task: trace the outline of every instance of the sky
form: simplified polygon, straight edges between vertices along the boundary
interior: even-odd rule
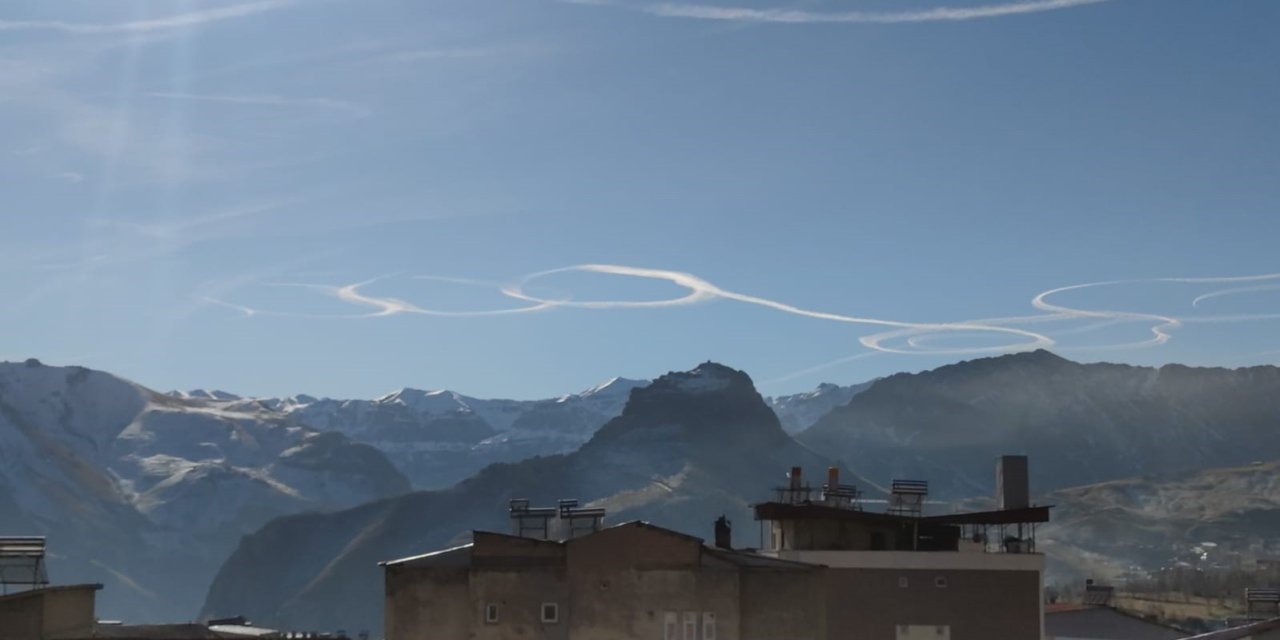
[[[0,10],[0,356],[104,369],[160,390],[216,388],[243,394],[372,397],[403,387],[448,388],[483,397],[538,398],[580,390],[613,376],[648,378],[712,359],[748,371],[765,394],[783,394],[1025,349],[1048,348],[1074,360],[1218,366],[1279,364],[1280,105],[1280,4],[1270,0],[50,0],[9,0]]]

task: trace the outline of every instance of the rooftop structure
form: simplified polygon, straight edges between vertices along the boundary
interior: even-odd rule
[[[576,501],[561,501],[556,507],[536,508],[527,499],[510,502],[511,534],[475,531],[472,543],[385,563],[387,640],[431,637],[500,640],[639,638],[671,640],[737,640],[858,638],[862,640],[1043,639],[1043,557],[1034,552],[1034,525],[1049,520],[1049,507],[1026,505],[994,511],[926,515],[927,482],[899,481],[888,513],[865,510],[857,487],[841,483],[838,469],[830,468],[819,492],[805,482],[802,469],[794,467],[774,493],[775,500],[754,506],[766,542],[760,550],[732,550],[729,518],[715,519],[715,546],[706,546],[701,539],[640,521],[603,527],[604,510],[579,508]]]
[[[15,589],[44,587],[49,584],[45,563],[46,541],[44,537],[36,536],[0,536],[0,592],[6,594]]]

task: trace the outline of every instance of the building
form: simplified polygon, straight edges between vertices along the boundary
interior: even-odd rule
[[[42,586],[0,596],[0,638],[7,640],[58,640],[92,636],[96,625],[95,610],[96,592],[103,587],[99,584],[76,584],[78,585]]]
[[[1001,510],[925,516],[927,482],[896,479],[893,484],[886,513],[864,510],[856,488],[839,482],[838,472],[833,467],[819,494],[805,484],[799,468],[792,469],[787,486],[778,488],[774,501],[755,506],[756,519],[761,523],[762,556],[827,567],[824,576],[827,628],[841,631],[829,637],[863,638],[867,640],[950,639],[959,640],[991,638],[1037,640],[1043,636],[1043,556],[1035,552],[1035,526],[1048,520],[1050,507],[1029,505],[1025,457],[1005,456],[998,467]]]
[[[1154,621],[1104,604],[1063,603],[1047,605],[1045,618],[1046,640],[1179,640],[1187,635],[1176,629],[1162,625]]]
[[[698,538],[641,522],[630,522],[561,541],[477,531],[468,545],[386,563],[386,632],[389,640],[407,640],[411,638],[540,639],[592,638],[602,640],[648,638],[667,640],[781,638],[816,640],[826,637],[822,612],[822,567],[768,558],[754,554],[708,547]]]
[[[512,533],[474,532],[470,544],[385,563],[387,640],[428,638],[608,640],[647,638],[666,640],[820,640],[842,638],[865,640],[1038,640],[1043,637],[1043,557],[1035,552],[1035,524],[1047,521],[1049,508],[1028,505],[1025,461],[1001,464],[1002,510],[925,516],[927,483],[896,480],[886,513],[865,511],[856,487],[841,484],[833,468],[819,495],[809,488],[796,467],[774,500],[754,507],[763,542],[759,550],[729,550],[728,522],[717,520],[715,546],[707,546],[701,539],[638,521],[604,528],[602,510],[579,509],[575,501],[563,501],[555,508],[532,508],[526,499],[511,502]]]

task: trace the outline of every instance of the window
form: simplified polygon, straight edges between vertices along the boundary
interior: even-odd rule
[[[683,640],[697,640],[698,620],[698,613],[690,611],[683,614]]]
[[[664,612],[664,640],[679,640],[679,631],[678,616],[677,612],[671,611]]]
[[[703,612],[702,617],[702,640],[716,640],[716,614],[713,612]]]
[[[544,623],[556,623],[559,621],[558,616],[558,603],[543,603],[541,607],[541,621]]]
[[[908,578],[905,576],[900,576],[898,579],[898,586],[901,588],[908,588],[909,584]]]
[[[947,578],[943,576],[939,576],[935,578],[935,586],[938,588],[947,588]]]
[[[499,620],[499,608],[497,603],[488,603],[485,607],[484,619],[486,624],[496,624]]]
[[[882,532],[877,531],[870,534],[870,546],[871,550],[885,550],[887,546],[886,541],[886,535]]]

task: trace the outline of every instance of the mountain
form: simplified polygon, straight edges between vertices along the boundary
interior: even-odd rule
[[[1196,368],[1172,364],[1157,368],[1110,364],[1079,364],[1042,350],[968,361],[917,374],[897,374],[877,381],[796,437],[800,442],[836,457],[874,478],[927,477],[936,497],[951,498],[990,494],[993,486],[992,461],[1002,453],[1022,452],[1031,456],[1038,492],[1105,481],[1137,474],[1165,477],[1207,468],[1243,465],[1257,459],[1280,459],[1280,441],[1271,436],[1280,421],[1280,368],[1269,366],[1236,369]]]
[[[0,518],[7,533],[48,536],[52,581],[102,582],[107,586],[99,597],[101,615],[136,620],[189,619],[197,610],[208,582],[240,537],[279,515],[342,508],[407,492],[410,485],[377,450],[335,433],[320,433],[271,413],[227,409],[215,395],[182,397],[161,394],[109,374],[80,367],[50,367],[31,359],[23,363],[0,362]]]
[[[1145,571],[1179,565],[1199,569],[1215,566],[1253,566],[1256,559],[1280,556],[1280,542],[1275,535],[1280,523],[1280,462],[1271,461],[1237,467],[1203,470],[1172,479],[1131,478],[1054,491],[1044,499],[1056,505],[1053,522],[1043,528],[1039,535],[1042,548],[1050,554],[1058,576],[1112,578],[1132,570]]]
[[[553,504],[559,498],[578,498],[587,505],[607,508],[610,522],[642,519],[709,537],[713,517],[725,513],[740,527],[734,533],[741,544],[758,544],[748,505],[767,497],[789,467],[800,464],[811,474],[820,474],[830,461],[791,440],[746,374],[711,362],[689,371],[668,373],[647,386],[635,388],[620,415],[603,426],[576,452],[493,466],[447,490],[418,492],[333,513],[300,515],[277,519],[244,540],[219,573],[210,590],[204,611],[205,616],[244,615],[260,623],[313,628],[374,629],[382,627],[382,575],[376,562],[438,549],[464,540],[472,529],[509,530],[507,500],[526,497],[538,504]]]
[[[176,397],[223,403],[226,408],[239,411],[274,412],[317,429],[339,431],[357,441],[372,445],[384,453],[418,490],[448,487],[491,464],[573,451],[585,443],[602,425],[620,414],[632,389],[649,385],[649,381],[616,377],[581,392],[542,400],[483,399],[447,390],[402,389],[372,400],[316,398],[306,395],[278,398],[246,398],[222,391],[201,389],[170,393]],[[778,415],[787,433],[799,432],[868,387],[871,383],[843,386],[825,382],[813,391],[764,400]]]
[[[446,390],[428,391],[406,388],[373,400],[320,399],[304,395],[282,398],[247,399],[220,392],[192,391],[180,395],[218,400],[229,410],[271,412],[317,429],[339,431],[354,440],[372,445],[386,455],[416,488],[429,489],[449,486],[495,462],[512,462],[535,456],[570,452],[585,443],[598,428],[620,413],[632,389],[648,385],[648,381],[614,378],[582,392],[544,400],[481,399]]]
[[[847,405],[853,397],[871,387],[874,381],[853,385],[843,386],[832,383],[821,383],[814,391],[784,396],[766,398],[766,402],[770,405],[778,416],[783,427],[788,433],[796,433],[808,428],[836,408]]]

